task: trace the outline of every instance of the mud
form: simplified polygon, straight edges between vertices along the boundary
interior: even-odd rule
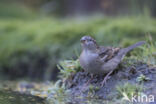
[[[138,62],[130,66],[124,66],[124,62],[122,65],[120,65],[118,69],[113,72],[110,76],[110,77],[104,85],[105,86],[101,87],[101,82],[103,81],[104,77],[105,76],[100,76],[94,75],[92,79],[91,76],[89,73],[82,71],[75,74],[77,75],[74,75],[73,79],[69,81],[70,80],[66,81],[66,85],[67,89],[71,91],[71,94],[74,100],[80,103],[81,101],[81,99],[76,99],[79,98],[83,98],[82,102],[83,101],[87,98],[88,99],[98,99],[95,101],[101,100],[106,101],[117,102],[118,98],[117,93],[116,86],[120,84],[120,85],[128,82],[128,83],[141,85],[141,83],[136,80],[138,76],[139,77],[142,74],[149,78],[151,80],[145,81],[143,82],[143,86],[146,90],[143,92],[148,95],[151,94],[155,96],[156,98],[156,68],[147,65],[147,64],[140,62]],[[156,104],[156,100],[154,103],[150,103],[152,104]]]

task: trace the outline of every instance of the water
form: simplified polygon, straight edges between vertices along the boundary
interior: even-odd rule
[[[33,96],[24,94],[22,94],[15,92],[7,90],[1,90],[0,93],[0,104],[46,104],[44,99],[42,99],[38,97]]]

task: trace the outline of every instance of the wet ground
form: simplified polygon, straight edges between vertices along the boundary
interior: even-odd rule
[[[66,81],[66,83],[67,89],[71,91],[72,100],[74,99],[75,102],[79,104],[83,103],[81,102],[86,102],[91,100],[95,100],[97,104],[98,103],[104,103],[111,102],[114,104],[120,104],[120,100],[119,103],[117,103],[119,99],[120,99],[117,91],[116,88],[119,85],[123,86],[126,82],[127,83],[138,85],[138,87],[142,85],[144,89],[143,92],[144,93],[148,95],[154,95],[155,99],[155,101],[152,103],[140,103],[143,104],[156,104],[156,70],[153,66],[149,66],[143,63],[139,62],[129,66],[120,65],[120,66],[111,76],[110,74],[110,79],[108,79],[106,84],[102,87],[101,88],[101,83],[104,77],[105,76],[93,76],[92,80],[91,77],[91,75],[85,72],[79,72],[74,76],[72,80],[70,80]],[[145,80],[145,79],[141,82],[140,82],[137,80],[139,76],[140,76],[143,75],[149,80]],[[127,102],[126,104],[128,104]],[[81,98],[83,99],[80,99]]]
[[[45,102],[45,100],[38,97],[33,96],[31,95],[21,94],[17,92],[15,92],[8,90],[1,90],[0,93],[0,104],[45,104],[44,100]]]
[[[67,94],[66,95],[63,91],[64,89],[58,88],[57,87],[53,89],[54,85],[49,83],[50,82],[43,83],[39,83],[21,82],[17,82],[19,83],[11,82],[14,83],[8,82],[4,83],[2,88],[8,88],[7,85],[15,90],[0,90],[0,104],[43,104],[47,103],[45,99],[49,97],[50,104],[136,104],[134,103],[121,103],[122,96],[120,95],[119,97],[119,94],[117,90],[117,86],[124,86],[125,83],[129,83],[133,85],[137,85],[137,86],[139,90],[139,86],[143,86],[144,90],[142,92],[148,95],[154,95],[155,102],[151,103],[135,103],[138,104],[156,104],[156,67],[152,66],[139,62],[136,63],[131,65],[124,64],[120,65],[118,69],[113,72],[110,76],[110,77],[104,85],[105,86],[101,87],[101,82],[103,81],[104,77],[105,76],[98,76],[94,75],[92,79],[89,73],[82,71],[76,73],[71,79],[64,82]],[[143,75],[145,76],[146,80],[145,79],[140,82],[136,79],[142,75]],[[51,92],[55,91],[55,93],[51,93]],[[50,94],[47,92],[51,91]],[[21,92],[22,90],[22,93],[18,93]],[[47,93],[42,93],[45,92]]]

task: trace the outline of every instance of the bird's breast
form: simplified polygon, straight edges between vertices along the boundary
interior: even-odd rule
[[[82,68],[86,71],[90,72],[91,73],[95,73],[98,69],[100,65],[99,64],[97,61],[98,54],[90,52],[82,52],[80,56],[80,64]]]

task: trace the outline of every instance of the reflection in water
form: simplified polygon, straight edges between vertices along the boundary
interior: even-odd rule
[[[0,91],[0,104],[45,104],[44,101],[44,99],[41,99],[41,98],[29,95],[22,94],[15,92],[7,90],[2,90],[4,91]]]

